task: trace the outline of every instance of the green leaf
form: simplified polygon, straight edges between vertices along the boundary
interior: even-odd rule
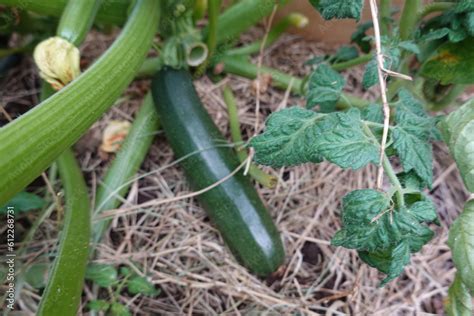
[[[431,187],[432,183],[432,159],[432,147],[430,143],[425,140],[423,140],[407,131],[403,127],[397,126],[392,130],[393,145],[399,156],[405,172],[408,172],[412,170],[419,176],[428,187]]]
[[[315,140],[321,131],[317,123],[321,118],[321,115],[309,110],[297,107],[291,107],[271,114],[266,123],[266,128],[264,133],[255,137],[251,140],[250,144],[255,150],[255,154],[254,158],[257,163],[275,167],[290,166],[310,162],[321,162],[322,158],[314,145]]]
[[[458,43],[446,43],[440,46],[436,51],[422,66],[420,71],[422,76],[439,80],[443,85],[452,84],[474,84],[474,76],[471,75],[474,73],[474,50],[471,48],[474,47],[474,38],[470,37],[463,41]]]
[[[409,212],[420,222],[428,222],[426,223],[434,222],[436,221],[438,217],[437,218],[436,208],[434,204],[430,199],[426,199],[426,200],[416,202],[412,205],[409,208]]]
[[[424,187],[422,179],[412,170],[413,171],[406,172],[402,172],[397,174],[397,178],[398,178],[403,188],[407,189],[411,191],[417,192],[424,189]]]
[[[144,277],[139,276],[135,276],[130,279],[127,283],[127,288],[129,293],[133,295],[140,294],[146,295],[149,296],[155,296],[157,295],[161,292],[155,288],[155,286]]]
[[[365,134],[362,128],[360,114],[357,109],[352,109],[347,112],[337,112],[329,114],[319,123],[323,132],[316,137],[315,142],[317,152],[327,160],[345,169],[350,168],[355,170],[365,166],[371,162],[377,164],[379,160],[379,145]]]
[[[471,100],[455,111],[450,114],[440,123],[443,134],[443,137],[447,143],[461,173],[461,175],[467,188],[470,192],[474,192],[474,100]]]
[[[88,306],[89,310],[94,311],[101,312],[99,311],[105,312],[109,309],[110,305],[107,301],[103,300],[92,300],[87,303],[87,308]]]
[[[345,84],[345,80],[341,75],[326,64],[321,64],[310,76],[307,97],[307,107],[310,108],[318,104],[336,104],[342,94],[342,90]]]
[[[356,47],[352,46],[341,46],[338,50],[333,57],[335,63],[336,62],[342,62],[354,59],[358,57],[359,53]]]
[[[359,20],[361,16],[362,8],[363,10],[364,0],[320,0],[317,8],[320,12],[324,19],[329,20],[335,18],[339,19],[346,18],[353,18]]]
[[[383,123],[384,116],[383,115],[382,105],[378,104],[370,104],[370,105],[366,107],[361,110],[361,116],[363,120],[378,123]]]
[[[369,22],[362,23],[357,25],[356,30],[351,36],[351,42],[357,44],[361,50],[361,51],[365,53],[369,53],[371,50],[371,45],[366,33],[369,29],[373,27],[373,23],[369,21]]]
[[[421,52],[419,47],[415,42],[411,41],[404,41],[399,43],[399,47],[406,51],[410,52],[414,54],[420,54]]]
[[[109,311],[111,316],[131,316],[131,314],[127,307],[119,303],[112,303]]]
[[[32,210],[39,209],[45,206],[46,201],[40,197],[32,193],[26,192],[21,192],[16,195],[0,209],[0,214],[5,214],[8,206],[14,208],[15,212],[26,212]]]
[[[377,62],[375,58],[373,58],[366,66],[365,71],[363,75],[363,79],[362,83],[364,88],[367,89],[377,84],[378,82],[378,66]]]
[[[85,277],[88,281],[89,280],[102,287],[108,287],[113,285],[117,283],[118,279],[117,273],[116,269],[112,266],[104,264],[93,264],[95,263],[87,265]]]
[[[387,234],[386,223],[386,215],[381,216],[379,220],[374,220],[378,216],[388,209],[390,205],[390,200],[386,195],[378,191],[370,189],[352,191],[343,198],[342,207],[342,218],[343,228],[335,234],[331,241],[332,245],[345,247],[351,249],[373,251],[380,248],[385,248],[389,247],[391,242]]]
[[[384,273],[388,276],[381,282],[380,286],[383,286],[400,275],[403,271],[405,266],[410,263],[410,251],[408,243],[403,241],[397,245],[385,250],[373,251],[375,252],[360,251],[359,255],[362,260],[370,266],[375,268]]]
[[[474,291],[474,199],[466,203],[463,211],[452,225],[449,232],[448,244],[452,252],[452,258],[458,272],[459,277],[470,291]]]
[[[471,295],[466,287],[462,282],[458,274],[456,276],[448,291],[448,299],[447,303],[445,307],[446,311],[449,316],[472,316],[472,299]]]
[[[47,283],[48,276],[49,270],[50,265],[47,263],[36,263],[29,267],[25,274],[25,278],[26,282],[34,288],[37,289],[41,289],[45,287]]]

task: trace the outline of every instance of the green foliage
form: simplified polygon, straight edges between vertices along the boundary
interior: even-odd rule
[[[322,105],[331,106],[335,105],[341,96],[343,87],[345,86],[345,81],[343,77],[329,66],[325,64],[321,64],[316,69],[309,77],[309,84],[307,96],[307,107],[311,108],[318,104]]]
[[[132,315],[126,306],[116,302],[115,302],[111,304],[109,311],[109,315],[112,316],[130,316]]]
[[[25,274],[25,281],[34,288],[36,289],[40,289],[45,287],[47,283],[48,276],[49,270],[50,265],[47,263],[35,263],[28,268]]]
[[[311,1],[314,7],[320,12],[324,19],[328,20],[332,19],[353,18],[359,21],[364,4],[364,0],[320,0],[318,1]]]
[[[369,21],[370,22],[366,22],[358,24],[355,31],[354,32],[351,36],[351,42],[357,44],[361,50],[361,51],[365,53],[369,53],[371,50],[370,38],[367,35],[367,31],[371,29],[373,26],[373,22]]]
[[[474,37],[470,37],[458,43],[446,43],[442,45],[425,61],[420,70],[422,76],[438,80],[443,84],[474,84],[474,76],[471,75],[474,71],[474,50],[471,48],[474,47]]]
[[[359,169],[371,162],[378,163],[378,145],[364,133],[360,117],[360,113],[356,108],[344,113],[337,112],[324,115],[297,107],[293,107],[272,114],[268,119],[266,132],[252,139],[250,145],[256,149],[255,162],[276,167],[296,165],[308,162],[320,162],[323,158],[345,168]]]
[[[112,266],[104,264],[96,264],[92,263],[87,266],[85,277],[87,279],[102,287],[110,287],[118,282],[118,277],[117,270]]]
[[[92,300],[87,303],[87,307],[92,311],[101,312],[105,312],[109,309],[110,305],[107,301],[103,300]]]
[[[381,286],[398,276],[409,262],[410,252],[418,252],[435,234],[422,222],[433,222],[437,217],[434,211],[434,205],[428,201],[417,202],[407,209],[403,207],[396,208],[395,203],[386,194],[370,189],[352,191],[344,197],[343,202],[342,220],[343,226],[335,235],[330,243],[334,245],[358,250],[362,260],[371,266],[386,274],[386,278],[382,281]]]
[[[445,307],[446,311],[449,316],[472,316],[472,299],[471,295],[466,287],[462,282],[458,274],[456,276],[448,291],[448,301]]]
[[[155,288],[155,286],[144,277],[139,276],[135,276],[128,280],[127,285],[128,292],[133,295],[140,294],[146,295],[149,296],[155,296],[159,294],[160,292],[159,290]]]
[[[15,212],[25,212],[33,210],[43,208],[47,202],[45,200],[35,194],[23,191],[23,192],[18,193],[8,202],[4,206],[0,208],[0,214],[5,214],[8,206],[14,208]]]
[[[461,173],[461,175],[467,188],[470,192],[474,192],[474,126],[474,100],[471,100],[462,106],[462,107],[448,115],[440,124],[444,139],[448,145]]]
[[[474,290],[474,200],[472,200],[467,202],[462,213],[451,226],[449,234],[448,244],[451,248],[453,261],[457,269],[457,272],[460,279],[472,293]]]

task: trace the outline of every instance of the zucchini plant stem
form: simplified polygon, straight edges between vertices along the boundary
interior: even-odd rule
[[[291,26],[301,27],[307,24],[307,18],[299,14],[293,13],[286,16],[275,25],[272,27],[267,36],[264,47],[268,47],[272,44]],[[231,49],[225,53],[228,55],[249,55],[254,54],[259,52],[262,44],[262,40],[258,40],[254,42],[245,46],[240,47]]]
[[[422,9],[418,12],[417,19],[419,21],[423,19],[425,17],[432,13],[438,12],[442,12],[451,9],[455,4],[455,2],[433,2],[435,3],[431,3],[424,5]]]
[[[363,64],[368,62],[373,58],[372,54],[365,54],[356,58],[343,62],[332,64],[331,66],[334,70],[339,71],[345,70],[352,67]]]
[[[404,41],[409,40],[414,32],[415,27],[418,21],[418,13],[420,10],[421,4],[421,0],[407,0],[404,5],[400,19],[399,23],[400,35],[401,40]]]
[[[391,0],[380,0],[380,12],[381,24],[380,26],[382,35],[389,35],[390,28],[391,10]]]
[[[226,85],[223,90],[223,94],[224,100],[227,106],[229,118],[229,122],[232,141],[237,145],[244,144],[240,129],[240,126],[237,107],[235,99],[231,89]],[[266,173],[253,163],[251,163],[249,170],[249,174],[259,183],[264,186],[268,188],[273,188],[277,183],[277,178]],[[236,147],[236,153],[241,163],[247,160],[248,156],[245,148],[240,148]]]
[[[218,28],[217,28],[219,12],[221,3],[221,0],[208,0],[208,32],[207,41],[208,55],[206,59],[198,68],[196,72],[199,75],[203,74],[210,63],[214,55],[216,49],[217,41]]]

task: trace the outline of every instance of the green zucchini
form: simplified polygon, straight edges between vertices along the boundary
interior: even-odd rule
[[[166,67],[157,73],[152,82],[152,95],[164,130],[168,140],[177,158],[192,154],[181,165],[185,171],[188,179],[194,189],[199,190],[209,186],[232,173],[239,165],[238,159],[230,146],[222,146],[227,143],[203,107],[193,86],[191,74],[183,70],[176,70]],[[202,194],[198,198],[209,216],[221,233],[225,241],[236,258],[251,271],[258,275],[265,276],[275,271],[282,265],[284,258],[283,246],[278,232],[261,200],[249,179],[240,172],[216,187]]]
[[[38,176],[66,149],[76,142],[89,127],[109,108],[130,82],[138,69],[143,62],[151,44],[159,22],[160,4],[154,0],[136,0],[134,8],[121,34],[107,52],[86,71],[60,91],[20,117],[0,129],[0,205],[6,202]]]

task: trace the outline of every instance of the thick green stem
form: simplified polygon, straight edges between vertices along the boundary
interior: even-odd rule
[[[219,28],[223,32],[218,32],[217,37],[217,45],[230,42],[236,39],[240,34],[256,24],[258,22],[265,17],[271,14],[272,11],[277,2],[273,0],[258,1],[252,0],[243,0],[233,5],[219,16],[218,22]],[[209,27],[206,27],[203,31],[204,38],[209,37]]]
[[[224,100],[227,106],[228,111],[231,136],[233,143],[238,144],[244,144],[243,139],[241,133],[237,107],[235,99],[231,89],[227,86],[224,86],[223,93]],[[273,188],[277,183],[277,178],[269,175],[256,166],[255,164],[251,163],[249,170],[249,174],[258,182],[264,186],[269,188]],[[237,148],[236,151],[238,157],[241,162],[245,161],[248,157],[247,151],[243,148]]]
[[[5,5],[19,8],[23,10],[32,11],[39,14],[59,17],[62,15],[63,11],[67,4],[68,0],[0,0],[0,5]],[[97,15],[97,21],[101,23],[123,25],[127,18],[127,14],[131,1],[129,0],[105,0],[99,8]],[[74,1],[75,2],[95,2],[91,0]]]
[[[97,217],[102,211],[115,209],[121,204],[121,200],[128,191],[133,182],[132,179],[137,172],[145,157],[152,143],[155,133],[159,126],[159,122],[158,117],[154,108],[153,102],[150,92],[146,96],[140,109],[125,140],[115,158],[112,162],[97,190],[95,205],[94,217]],[[92,240],[94,244],[98,243],[109,224],[111,220],[102,220],[94,225]]]
[[[209,0],[208,7],[208,31],[207,42],[208,54],[205,62],[200,65],[197,71],[197,74],[203,74],[213,57],[215,52],[217,43],[218,27],[217,28],[221,1],[219,0]]]
[[[44,170],[66,149],[76,142],[82,135],[114,102],[133,78],[139,67],[143,62],[150,46],[159,21],[159,3],[153,0],[137,0],[129,20],[119,37],[108,51],[86,71],[59,92],[35,107],[24,115],[10,123],[0,129],[0,197],[0,204],[6,202],[38,176]]]
[[[418,21],[422,20],[423,18],[432,13],[439,12],[443,12],[452,8],[455,4],[454,2],[433,2],[435,3],[430,3],[423,6],[423,7],[419,12],[417,18]]]
[[[381,22],[380,26],[382,35],[389,35],[390,30],[391,10],[391,0],[380,0],[380,16]]]
[[[303,80],[292,76],[271,68],[262,66],[260,69],[260,74],[269,74],[272,79],[271,84],[276,87],[281,89],[286,90],[291,86],[291,91],[296,94],[304,95],[304,84]],[[236,56],[225,56],[219,60],[224,64],[224,71],[230,73],[251,79],[256,79],[258,67],[244,58]],[[338,102],[337,107],[342,108],[357,107],[359,108],[368,106],[369,102],[359,98],[345,94],[344,93]]]
[[[193,22],[196,24],[199,20],[203,19],[207,10],[208,2],[208,0],[195,0],[193,11]]]
[[[67,3],[61,16],[57,31],[57,35],[67,40],[76,46],[80,45],[89,31],[94,21],[99,8],[100,8],[102,0],[86,1],[68,0]]]
[[[421,5],[421,0],[407,0],[404,5],[401,17],[400,18],[400,26],[399,24],[400,32],[400,37],[402,41],[409,40],[414,33],[416,25],[418,21],[418,13],[420,9]]]
[[[57,255],[52,268],[47,286],[42,296],[37,315],[76,315],[80,301],[88,255],[90,232],[90,208],[87,187],[83,178],[81,170],[71,150],[66,150],[57,160],[60,175],[65,190],[66,206],[66,211],[64,223],[58,248]]]
[[[268,47],[272,44],[291,26],[302,27],[308,23],[308,19],[304,16],[298,13],[292,13],[286,16],[275,25],[271,29],[268,34],[265,43],[265,47]],[[249,55],[254,54],[259,52],[262,44],[262,40],[259,40],[245,46],[232,49],[226,52],[227,55]]]
[[[339,71],[340,71],[359,65],[369,62],[373,57],[371,54],[365,54],[353,59],[339,63],[332,64],[331,66],[334,70]]]

